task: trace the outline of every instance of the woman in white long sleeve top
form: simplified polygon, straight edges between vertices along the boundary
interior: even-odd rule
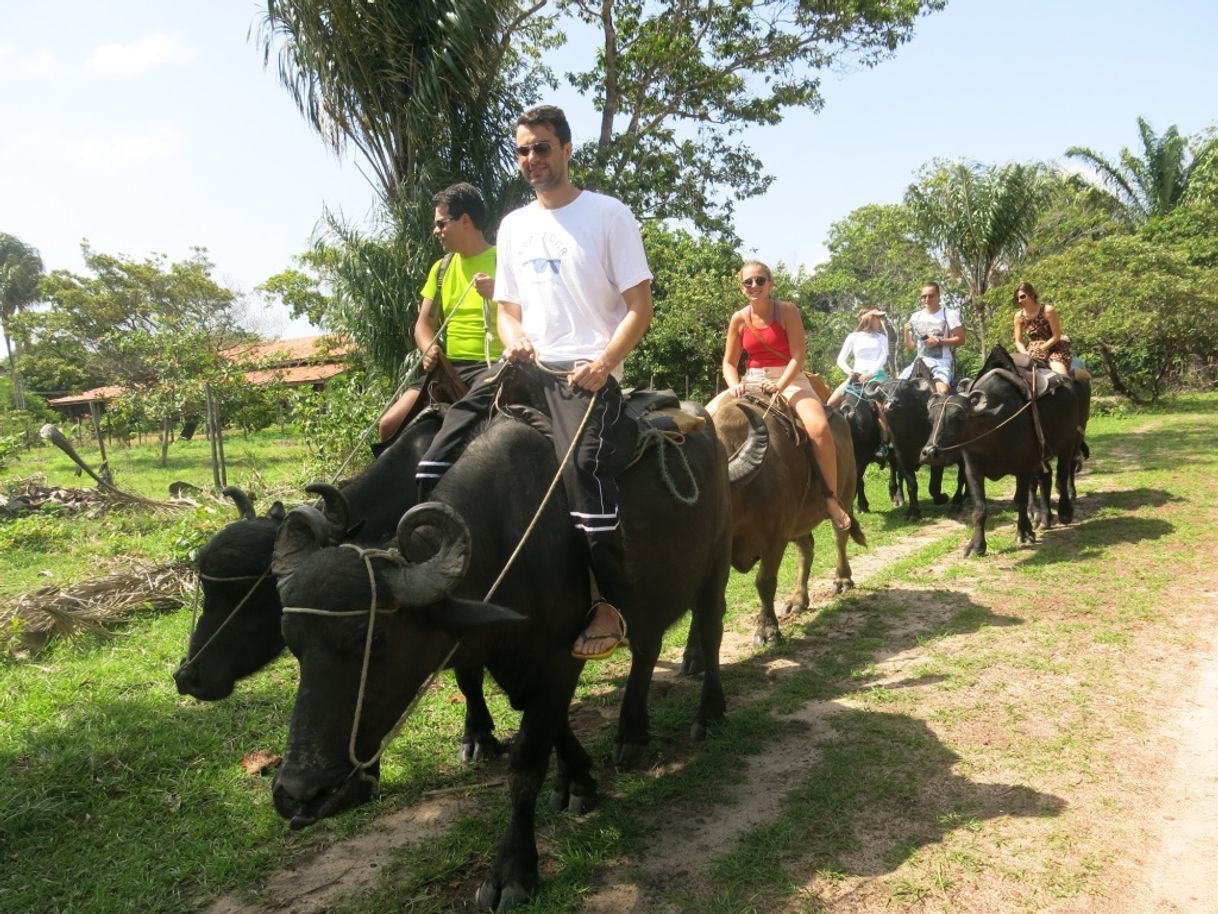
[[[882,381],[888,378],[886,370],[889,353],[889,341],[880,321],[886,313],[877,309],[868,309],[861,312],[856,330],[847,336],[837,359],[837,364],[847,377],[830,396],[827,405],[835,406],[842,400],[847,385],[851,383],[860,384],[871,380]],[[853,356],[853,366],[849,361]]]

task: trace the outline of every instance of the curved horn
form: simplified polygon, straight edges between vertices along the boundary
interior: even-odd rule
[[[864,395],[872,399],[880,398],[884,392],[880,381],[870,380],[863,385],[863,391]]]
[[[235,504],[238,510],[240,518],[246,520],[256,520],[256,513],[251,499],[244,491],[237,487],[233,486],[228,486],[222,489],[222,494],[232,500]]]
[[[339,531],[339,535],[348,528],[350,510],[345,497],[337,487],[324,483],[313,483],[304,487],[306,492],[320,497],[324,503],[325,509],[324,513],[327,520]]]
[[[738,408],[743,412],[750,427],[745,440],[735,454],[730,458],[728,466],[729,481],[732,485],[748,481],[760,468],[768,451],[769,437],[768,430],[764,421],[754,410],[743,404],[737,404]]]
[[[329,536],[326,519],[320,511],[310,506],[300,506],[288,512],[276,535],[271,569],[274,574],[284,576],[291,574],[311,555],[328,544]]]
[[[471,534],[463,519],[453,508],[443,502],[426,502],[412,508],[403,515],[397,527],[398,548],[406,562],[391,584],[400,603],[416,606],[430,605],[450,593],[464,576],[470,561]],[[429,552],[429,557],[421,558],[420,552]],[[426,528],[434,532],[430,535],[423,532]]]

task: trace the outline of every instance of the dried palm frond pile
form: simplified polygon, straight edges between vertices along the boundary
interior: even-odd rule
[[[44,476],[33,476],[6,481],[0,496],[0,515],[16,515],[40,509],[46,505],[52,505],[64,508],[73,513],[104,507],[109,500],[104,493],[94,488],[71,488],[48,485]]]
[[[108,626],[142,613],[161,612],[178,608],[189,600],[195,581],[193,569],[183,564],[164,564],[111,574],[65,588],[48,587],[20,597],[0,609],[0,631],[7,640],[9,653],[20,656],[27,656],[40,650],[56,636],[69,636],[77,632],[109,633]]]

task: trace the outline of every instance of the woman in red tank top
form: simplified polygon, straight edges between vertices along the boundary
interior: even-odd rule
[[[835,446],[824,408],[805,376],[802,368],[805,357],[805,335],[799,311],[792,302],[772,298],[772,275],[767,265],[757,261],[747,261],[740,271],[740,287],[749,305],[733,314],[729,324],[722,367],[728,388],[707,405],[712,415],[720,404],[730,398],[738,398],[747,390],[759,390],[768,395],[782,394],[807,430],[818,466],[829,490],[837,490],[837,466]],[[827,506],[833,525],[844,532],[851,528],[851,516],[835,497],[828,497]],[[741,378],[739,368],[742,354],[747,356],[745,378]]]

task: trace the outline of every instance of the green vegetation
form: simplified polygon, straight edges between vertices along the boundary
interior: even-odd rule
[[[883,904],[1018,890],[1032,911],[1052,898],[1097,895],[1127,827],[1138,768],[1126,765],[1151,723],[1144,708],[1181,651],[1189,649],[1200,610],[1178,588],[1201,573],[1218,505],[1218,461],[1209,442],[1218,397],[1185,397],[1154,413],[1095,418],[1089,430],[1094,464],[1080,480],[1079,524],[1048,532],[1036,548],[1015,547],[1009,511],[998,511],[988,559],[962,560],[963,527],[948,521],[941,532],[912,547],[899,508],[862,517],[874,557],[882,560],[856,591],[782,623],[788,640],[764,651],[733,654],[724,668],[730,722],[721,737],[695,747],[685,736],[699,684],[664,676],[653,693],[653,769],[625,775],[599,768],[606,803],[585,819],[541,813],[545,884],[533,911],[571,914],[611,871],[677,912],[823,910],[844,890]],[[266,876],[333,842],[367,830],[375,817],[420,802],[425,792],[467,786],[472,799],[437,839],[389,854],[373,887],[340,900],[346,914],[447,911],[471,896],[506,814],[502,788],[478,788],[503,776],[502,763],[466,769],[454,760],[462,708],[451,678],[443,677],[384,759],[383,795],[374,805],[292,834],[270,808],[268,779],[245,774],[238,763],[248,751],[280,749],[292,700],[294,662],[287,657],[246,682],[225,702],[205,706],[176,696],[168,674],[184,652],[191,614],[185,609],[128,623],[115,638],[83,637],[55,644],[32,662],[0,661],[0,834],[0,912],[165,912],[198,910],[224,892],[256,893]],[[588,666],[573,717],[595,759],[607,759],[627,660]],[[729,589],[728,637],[751,638],[754,603],[751,576],[735,575]],[[67,546],[62,517],[27,524],[32,556],[36,532],[50,555]],[[648,858],[674,847],[689,855],[679,872],[650,870]],[[812,588],[823,595],[833,552],[821,535]],[[496,692],[492,705],[502,733],[510,734],[518,720]],[[713,849],[697,850],[700,830],[726,825]],[[664,660],[679,656],[684,626],[667,638]],[[770,801],[739,815],[760,786]],[[766,781],[752,784],[754,766],[764,763]],[[869,555],[852,548],[857,574]],[[101,528],[112,518],[71,520]]]

